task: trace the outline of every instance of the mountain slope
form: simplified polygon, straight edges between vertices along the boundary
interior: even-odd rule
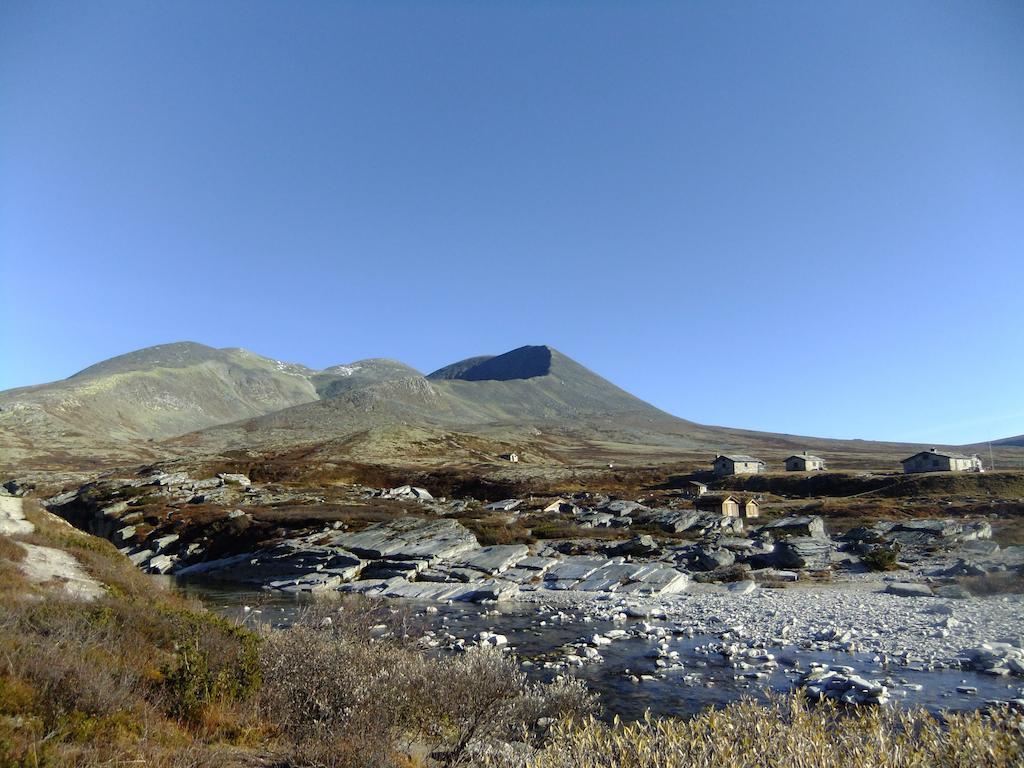
[[[415,369],[400,362],[382,358],[374,358],[343,365],[336,365],[314,374],[310,378],[319,396],[326,399],[340,396],[345,393],[383,383],[388,382],[422,378],[422,374]]]
[[[1024,447],[1024,435],[1020,435],[1015,437],[1010,437],[992,441],[992,446],[1007,446]]]
[[[61,381],[0,392],[0,433],[7,449],[0,453],[0,464],[28,456],[108,452],[120,455],[147,453],[143,441],[156,440],[222,423],[253,417],[317,399],[307,368],[274,361],[241,349],[216,349],[189,341],[147,348],[99,363]]]
[[[365,385],[332,392],[333,396],[242,422],[206,430],[194,440],[210,447],[229,444],[284,445],[302,437],[311,441],[343,438],[361,430],[399,423],[460,429],[485,425],[555,424],[563,426],[610,418],[625,421],[641,419],[680,427],[689,424],[639,400],[550,347],[525,347],[469,365],[460,363],[425,377],[409,369],[392,370],[398,375],[366,381]]]

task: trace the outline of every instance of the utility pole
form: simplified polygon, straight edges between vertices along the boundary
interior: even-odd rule
[[[990,454],[990,469],[995,470],[993,451],[991,441],[988,445]]]

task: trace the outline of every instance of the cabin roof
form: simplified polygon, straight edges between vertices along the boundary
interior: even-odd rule
[[[972,460],[976,457],[968,455],[932,449],[918,452],[905,459],[901,460],[901,463],[906,463],[922,455],[931,456],[939,456],[952,459],[967,460]]]
[[[758,463],[764,463],[763,460],[743,454],[728,454],[730,455],[723,454],[716,457],[716,461],[719,459],[727,459],[735,463],[753,462]]]

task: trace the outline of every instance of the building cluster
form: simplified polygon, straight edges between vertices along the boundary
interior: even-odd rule
[[[712,467],[714,474],[719,476],[753,474],[759,474],[766,471],[766,464],[763,460],[743,454],[718,455],[714,460]],[[786,471],[822,471],[826,469],[825,459],[805,452],[787,457],[784,462]]]
[[[933,447],[929,450],[919,452],[901,461],[904,473],[941,472],[983,472],[984,468],[980,457],[976,454],[967,455],[939,450]],[[718,476],[757,474],[767,471],[766,464],[763,460],[743,454],[716,455],[712,465],[713,473]],[[823,471],[827,468],[825,459],[805,452],[786,457],[784,464],[786,471],[802,472]]]

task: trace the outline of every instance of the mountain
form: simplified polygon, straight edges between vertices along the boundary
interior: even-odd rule
[[[306,367],[268,359],[242,349],[217,349],[189,341],[148,348],[103,361],[61,381],[0,392],[0,466],[36,456],[42,463],[61,462],[62,458],[117,456],[147,456],[160,453],[149,442],[211,426],[261,415],[319,398]]]
[[[297,456],[299,462],[360,462],[364,464],[449,467],[494,465],[500,454],[515,451],[526,456],[525,466],[604,467],[608,463],[652,464],[687,460],[702,463],[718,452],[753,452],[774,462],[799,449],[825,453],[836,466],[889,467],[918,446],[781,435],[702,425],[672,416],[639,399],[548,345],[526,346],[501,354],[476,356],[443,367],[426,376],[400,361],[378,358],[337,365],[319,371],[233,348],[217,349],[189,341],[141,349],[101,362],[58,382],[0,392],[0,472],[17,468],[41,470],[95,468],[119,463],[231,455]],[[1023,454],[1010,439],[1002,451]]]
[[[498,464],[500,454],[515,451],[528,457],[523,472],[537,466],[604,467],[609,463],[660,463],[683,460],[707,461],[714,453],[756,451],[776,460],[798,450],[821,451],[852,465],[888,466],[910,452],[910,446],[777,435],[702,425],[672,416],[637,398],[549,346],[525,346],[500,355],[471,357],[423,376],[404,368],[318,400],[239,422],[206,429],[172,440],[177,450],[213,455],[244,451],[279,457],[298,457],[305,465],[352,461],[376,465],[485,469],[484,464]]]
[[[429,374],[427,378],[438,380],[462,378],[465,372],[493,358],[493,355],[485,355],[470,358],[445,366]]]
[[[643,402],[548,346],[526,346],[498,356],[478,357],[443,368],[425,377],[409,367],[389,361],[356,381],[361,372],[356,363],[341,372],[341,377],[328,383],[328,375],[338,375],[339,367],[313,375],[322,399],[205,432],[214,444],[218,435],[235,435],[229,442],[283,444],[300,434],[314,440],[335,439],[363,429],[405,422],[454,428],[490,425],[556,424],[564,427],[575,421],[644,419],[669,425],[688,424]]]

